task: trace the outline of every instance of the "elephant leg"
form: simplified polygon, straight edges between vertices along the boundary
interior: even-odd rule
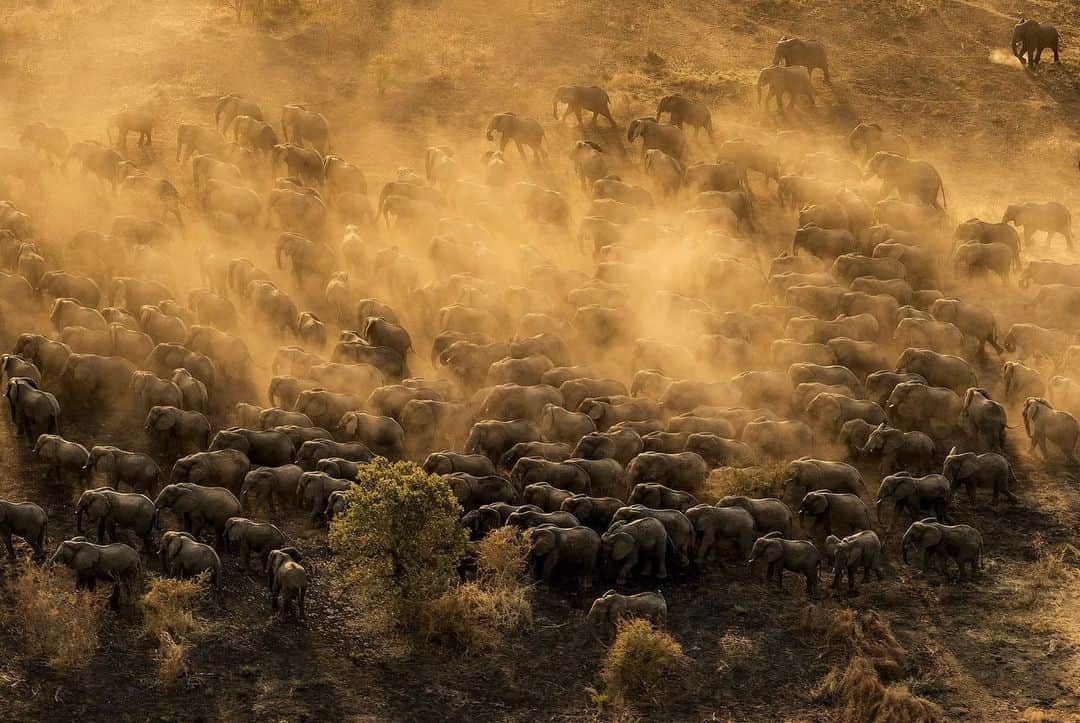
[[[659,579],[666,579],[667,575],[666,560],[666,556],[660,555],[662,556],[657,556],[658,558],[656,562],[657,568],[656,577]]]
[[[617,584],[622,585],[626,584],[633,567],[633,558],[627,558],[620,567],[616,580]]]
[[[103,544],[107,529],[107,524],[106,519],[103,517],[99,519],[97,529],[97,544]]]
[[[864,567],[863,572],[864,572],[862,582],[864,584],[871,582],[871,572],[872,566],[868,565]]]
[[[584,126],[582,114],[580,107],[575,107],[574,111],[576,119],[577,119],[579,128]],[[595,123],[595,112],[593,120]]]
[[[617,125],[609,109],[605,108],[602,114],[610,123],[613,128],[618,126]]]
[[[280,589],[277,585],[273,585],[271,589],[271,607],[272,611],[276,611],[278,608],[278,602],[280,591]]]
[[[85,589],[91,592],[96,591],[97,585],[97,578],[93,576],[88,577],[83,577],[83,585]]]
[[[14,563],[16,556],[11,535],[7,534],[4,539],[5,546],[7,550],[10,560]]]
[[[241,560],[241,568],[246,572],[250,566],[250,549],[248,544],[245,541],[241,546],[240,556]]]
[[[540,572],[540,578],[546,582],[550,582],[552,576],[557,563],[557,559],[555,555],[549,554],[544,557]]]
[[[509,142],[509,138],[504,134],[500,136],[500,152],[504,152]],[[564,118],[565,120],[565,115]]]

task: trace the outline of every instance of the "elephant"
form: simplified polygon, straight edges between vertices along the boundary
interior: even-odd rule
[[[202,198],[201,189],[212,180],[234,187],[240,187],[243,183],[243,175],[237,165],[219,160],[212,155],[196,153],[191,156],[193,183],[197,197]]]
[[[834,385],[843,386],[851,390],[854,396],[863,396],[863,386],[858,377],[848,368],[838,365],[821,365],[809,363],[794,363],[788,367],[787,374],[793,386],[805,383],[815,382],[827,385]]]
[[[114,277],[111,282],[109,296],[113,305],[132,313],[147,305],[156,305],[165,300],[175,298],[171,289],[165,284],[159,281],[127,277]]]
[[[540,355],[532,355],[521,359],[507,357],[492,364],[487,371],[485,386],[492,386],[507,383],[512,383],[522,385],[532,385],[541,384],[543,375],[554,366],[546,356]]]
[[[175,407],[163,406],[154,406],[147,412],[144,428],[148,435],[166,452],[182,452],[193,449],[200,450],[207,448],[210,441],[210,424],[206,416],[200,412],[186,411]]]
[[[743,496],[725,496],[716,502],[715,506],[721,508],[739,508],[748,512],[753,518],[756,530],[760,534],[772,532],[777,532],[786,537],[790,536],[793,523],[793,515],[790,509],[782,500],[775,498],[766,498],[756,499]]]
[[[159,555],[163,572],[168,576],[186,579],[206,574],[211,585],[215,590],[220,591],[222,583],[221,578],[222,564],[217,552],[210,546],[197,541],[190,533],[175,531],[166,531],[162,536]]]
[[[286,143],[291,142],[298,146],[304,146],[305,142],[322,154],[330,153],[329,126],[323,114],[307,110],[304,106],[295,104],[284,105],[281,114],[281,124],[283,136]]]
[[[47,516],[44,510],[36,504],[28,502],[16,502],[0,499],[0,536],[3,540],[10,559],[14,563],[16,559],[12,536],[22,537],[33,549],[35,558],[43,559],[47,537]]]
[[[307,572],[303,566],[301,554],[294,546],[272,551],[268,556],[265,568],[271,593],[271,610],[277,610],[280,597],[281,601],[282,616],[288,611],[295,600],[298,619],[306,620],[305,603],[309,581]]]
[[[763,456],[779,461],[793,458],[813,449],[813,433],[805,423],[793,420],[779,421],[767,419],[756,419],[745,426],[741,440]]]
[[[871,424],[879,424],[886,421],[885,411],[875,402],[869,400],[855,399],[842,394],[823,392],[813,397],[806,406],[804,411],[807,418],[816,429],[835,436],[843,424],[852,419],[860,418]]]
[[[895,371],[917,374],[923,377],[929,385],[950,389],[958,394],[964,393],[968,388],[977,386],[977,377],[969,364],[960,357],[939,353],[929,349],[908,348],[903,351],[898,359],[895,367]]]
[[[836,258],[832,267],[831,272],[849,283],[858,277],[871,277],[880,281],[899,280],[904,280],[908,273],[904,264],[894,258],[868,257],[855,253],[847,253]]]
[[[545,512],[526,509],[513,512],[507,518],[505,524],[509,526],[524,530],[543,525],[550,525],[566,529],[580,526],[579,520],[570,513],[565,511]]]
[[[188,341],[192,354],[186,356],[183,364],[177,365],[187,369],[208,387],[213,389],[216,375],[214,367],[218,365],[224,377],[236,383],[249,377],[252,357],[246,343],[241,338],[206,325],[192,324],[189,329]],[[195,360],[197,356],[202,356],[196,365]],[[287,308],[281,313],[292,310]]]
[[[24,127],[20,134],[19,141],[20,146],[24,148],[33,148],[39,153],[53,160],[58,166],[62,165],[69,148],[69,141],[66,132],[61,128],[53,127],[41,122],[33,122]]]
[[[906,139],[898,133],[884,130],[879,124],[863,122],[857,125],[848,136],[849,147],[859,156],[860,161],[864,164],[878,152],[886,152],[905,157],[910,154],[910,146]]]
[[[1008,283],[1011,271],[1016,265],[1015,257],[1011,249],[1004,244],[998,243],[985,244],[976,242],[962,244],[957,247],[952,255],[954,272],[958,274],[962,272],[970,276],[976,273],[992,272],[998,276],[1004,284]]]
[[[120,165],[124,159],[118,152],[111,148],[97,146],[85,148],[82,152],[77,154],[81,162],[81,175],[93,174],[104,184],[109,184],[115,193],[120,180]],[[69,152],[69,158],[73,155]]]
[[[820,554],[815,546],[809,541],[783,539],[780,532],[771,532],[759,538],[754,543],[748,562],[751,566],[759,560],[763,560],[767,563],[766,582],[775,578],[778,590],[783,590],[783,572],[787,570],[804,575],[806,582],[807,596],[815,596],[818,588],[818,577],[820,562]]]
[[[600,532],[607,530],[615,514],[624,504],[622,500],[614,497],[594,497],[582,494],[576,494],[571,497],[563,500],[560,506],[560,510],[571,514],[583,525]]]
[[[137,452],[132,452],[109,446],[95,446],[90,450],[85,466],[84,472],[89,477],[104,467],[105,482],[107,486],[118,489],[121,484],[126,484],[133,489],[149,492],[156,487],[162,475],[161,470],[156,461],[148,455]]]
[[[743,175],[739,167],[731,161],[713,164],[695,163],[686,166],[683,180],[685,186],[693,191],[701,192],[708,191],[718,191],[722,192],[744,190],[743,181]]]
[[[0,356],[0,373],[4,381],[4,385],[5,391],[9,380],[18,377],[23,377],[28,378],[40,386],[41,382],[41,373],[35,365],[29,361],[15,354],[4,354]]]
[[[657,483],[639,483],[634,485],[628,498],[628,505],[640,505],[653,509],[672,509],[684,512],[692,506],[699,504],[698,500],[688,492],[671,488]]]
[[[1004,399],[1010,405],[1015,407],[1028,397],[1045,397],[1047,388],[1046,383],[1041,374],[1037,371],[1017,361],[1010,361],[1003,365],[1002,374],[1004,386]]]
[[[335,260],[333,251],[324,243],[312,241],[300,233],[290,232],[282,232],[278,237],[275,245],[277,269],[283,269],[282,256],[288,256],[291,264],[291,273],[297,285],[302,287],[305,276],[312,275],[321,283],[332,273]]]
[[[256,102],[238,94],[230,93],[222,96],[218,99],[215,109],[215,126],[223,132],[227,132],[237,116],[245,115],[258,120],[263,120],[263,114],[259,106]]]
[[[517,490],[522,490],[528,485],[539,482],[546,482],[557,488],[566,490],[576,494],[592,494],[591,479],[586,471],[579,466],[562,462],[553,462],[542,458],[532,457],[524,457],[517,460],[510,472],[510,482]]]
[[[151,372],[137,371],[132,374],[130,386],[130,391],[139,404],[140,411],[144,413],[154,406],[164,406],[183,407],[183,396],[178,386],[170,380],[160,379]]]
[[[405,458],[405,433],[401,425],[392,417],[371,415],[363,412],[350,411],[341,416],[337,426],[346,440],[360,442],[376,454],[391,460],[399,460]]]
[[[915,431],[907,432],[887,426],[883,421],[875,427],[868,437],[862,449],[862,453],[881,456],[880,471],[881,476],[885,477],[904,470],[919,475],[930,473],[935,459],[935,446],[931,437],[923,432]]]
[[[572,85],[558,87],[553,97],[553,117],[559,121],[558,108],[560,104],[565,104],[566,108],[561,119],[563,122],[571,112],[575,115],[579,126],[583,126],[582,111],[589,111],[593,113],[591,121],[595,126],[598,116],[604,116],[614,129],[617,125],[613,118],[609,107],[610,99],[606,91],[602,88],[595,86],[586,86]]]
[[[37,382],[27,377],[14,377],[9,380],[4,395],[9,402],[11,414],[17,433],[23,434],[26,438],[35,440],[42,434],[61,434],[60,425],[61,407],[53,394],[41,390]]]
[[[811,76],[814,69],[822,69],[826,84],[831,84],[828,67],[828,62],[825,48],[820,42],[813,40],[803,40],[799,38],[783,36],[778,42],[774,53],[773,66],[786,66],[791,67],[798,66],[805,67]]]
[[[122,322],[110,322],[108,331],[110,354],[121,357],[141,366],[153,350],[155,344],[149,335],[137,329],[128,328]]]
[[[877,371],[867,375],[865,383],[865,393],[866,397],[880,405],[886,405],[894,389],[900,384],[907,382],[912,382],[926,385],[927,381],[923,376],[913,373],[901,373],[889,371]]]
[[[50,271],[43,274],[38,281],[37,287],[39,292],[57,299],[63,298],[72,299],[82,306],[95,309],[100,305],[101,293],[99,285],[90,277],[63,271]]]
[[[466,455],[448,451],[429,453],[422,466],[426,474],[446,475],[458,472],[462,472],[479,477],[495,475],[495,466],[487,456],[477,454]]]
[[[709,468],[700,455],[692,452],[683,452],[671,454],[651,452],[644,452],[632,459],[626,470],[626,485],[631,488],[639,484],[665,483],[673,488],[691,492],[699,488],[708,476]]]
[[[388,378],[398,380],[407,377],[409,372],[405,357],[394,348],[383,346],[374,346],[362,340],[339,342],[332,351],[331,358],[334,363],[345,362],[344,366],[367,365]],[[312,368],[312,374],[315,379],[316,368]]]
[[[808,71],[802,67],[771,66],[760,70],[756,84],[758,105],[761,106],[761,91],[763,87],[768,86],[768,93],[765,99],[765,106],[767,110],[769,98],[776,98],[778,112],[783,110],[783,99],[785,95],[789,96],[788,110],[793,109],[797,97],[803,97],[812,108],[816,105]]]
[[[348,193],[353,193],[365,196],[367,192],[367,181],[362,170],[357,166],[333,155],[326,155],[323,160],[323,179],[328,189],[339,194],[336,202],[340,209],[341,203],[341,194]]]
[[[287,541],[285,536],[276,526],[266,523],[257,523],[243,517],[232,517],[226,521],[223,534],[225,550],[238,550],[240,554],[240,568],[246,572],[250,565],[250,556],[253,551],[257,555],[260,570],[264,569],[271,551],[285,547]]]
[[[80,444],[67,440],[57,434],[42,434],[36,440],[33,452],[40,459],[48,465],[50,474],[54,475],[59,482],[63,482],[73,474],[76,480],[82,480],[89,456],[87,449]]]
[[[255,227],[263,216],[263,202],[259,195],[253,190],[222,179],[211,178],[201,182],[196,194],[201,209],[212,218],[230,217],[241,228]]]
[[[814,521],[820,521],[826,535],[833,534],[845,535],[871,528],[869,512],[866,506],[857,494],[832,492],[827,490],[816,490],[807,493],[803,498],[798,509],[799,518],[810,517]]]
[[[347,512],[351,505],[351,501],[347,490],[338,490],[331,493],[327,500],[326,506],[324,510],[324,515],[328,523],[332,523],[334,519]]]
[[[138,146],[152,146],[152,132],[155,121],[153,115],[149,110],[141,109],[129,109],[125,108],[119,112],[110,116],[106,126],[108,143],[113,144],[111,133],[115,128],[118,134],[117,142],[122,149],[126,147],[126,138],[129,132],[136,132],[138,136]]]
[[[542,512],[541,508],[534,505],[514,505],[503,502],[497,502],[481,506],[464,514],[461,519],[461,525],[470,532],[470,539],[475,540],[482,539],[491,532],[504,525],[511,514],[525,511]]]
[[[947,525],[939,522],[933,518],[913,522],[904,535],[902,542],[902,552],[904,563],[908,563],[908,550],[914,546],[923,552],[923,572],[929,572],[931,562],[936,557],[941,557],[941,570],[945,571],[945,558],[951,558],[958,564],[960,580],[964,579],[964,565],[970,564],[972,577],[976,574],[976,568],[981,569],[983,561],[983,542],[981,534],[974,528],[968,525]]]
[[[1004,351],[997,339],[997,324],[993,312],[986,307],[954,298],[944,298],[934,301],[930,308],[930,312],[937,321],[953,323],[964,335],[966,339],[978,342],[978,351],[980,355],[985,354],[986,344],[990,344],[999,355]]]
[[[403,360],[413,349],[412,340],[408,331],[394,320],[380,316],[370,315],[362,317],[361,335],[366,342],[374,347],[394,350]],[[407,375],[407,369],[401,368],[402,375]]]
[[[278,228],[295,231],[317,237],[323,234],[328,216],[328,210],[324,201],[315,195],[288,189],[274,189],[267,196],[266,209],[267,227],[271,226],[276,218]]]
[[[889,531],[897,514],[903,510],[914,519],[921,519],[927,512],[931,512],[941,521],[948,521],[947,510],[953,499],[953,488],[948,479],[940,474],[932,474],[916,477],[909,472],[903,471],[884,477],[879,487],[876,498],[876,513],[880,523],[882,506],[891,500],[894,507],[894,515],[888,526]]]
[[[620,522],[631,522],[648,518],[656,519],[662,523],[667,533],[667,551],[681,568],[690,565],[690,557],[694,550],[695,538],[695,528],[688,518],[682,511],[669,509],[654,509],[639,505],[630,505],[618,509],[612,519],[612,526]]]
[[[679,162],[685,161],[687,141],[682,129],[674,125],[662,125],[651,117],[637,118],[629,124],[627,134],[627,141],[632,144],[638,137],[642,137],[642,146],[641,157],[643,162],[648,150],[659,150]]]
[[[1032,260],[1024,268],[1019,281],[1020,288],[1027,288],[1032,282],[1037,285],[1064,284],[1071,286],[1080,286],[1080,264],[1069,263],[1047,260]]]
[[[766,184],[771,180],[779,183],[780,176],[780,159],[772,148],[764,144],[737,138],[726,141],[720,145],[717,151],[717,163],[733,163],[738,169],[741,182],[741,188],[736,190],[749,191],[748,171],[752,170],[762,175]]]
[[[166,343],[183,344],[188,337],[187,325],[182,318],[167,313],[157,305],[145,305],[139,309],[138,319],[142,330],[152,338],[155,343]]]
[[[694,528],[696,553],[695,563],[699,568],[714,557],[722,542],[733,548],[737,559],[741,561],[747,559],[758,536],[758,532],[753,515],[745,509],[738,507],[723,507],[704,504],[699,504],[686,510],[685,515]]]
[[[251,465],[275,467],[292,463],[295,450],[291,438],[282,432],[269,430],[256,430],[237,428],[230,428],[216,433],[211,441],[208,453],[226,450],[237,450],[247,457]]]
[[[557,488],[546,482],[541,482],[527,485],[521,493],[522,502],[527,505],[533,505],[546,512],[560,511],[564,501],[574,496],[573,492]],[[509,489],[514,489],[512,484]]]
[[[851,230],[851,224],[846,207],[838,201],[834,200],[828,202],[808,205],[799,210],[798,219],[798,225],[801,227],[812,224],[827,229],[840,229]]]
[[[976,443],[989,447],[990,451],[1004,452],[1007,421],[1005,408],[990,398],[989,393],[984,389],[973,387],[967,390],[964,396],[960,419],[960,426],[966,428],[969,434],[975,439]]]
[[[856,250],[856,240],[853,234],[845,229],[825,229],[814,224],[810,224],[797,229],[793,237],[791,251],[794,256],[802,251],[824,260],[835,259],[843,255],[851,253]]]
[[[978,484],[991,486],[993,495],[991,504],[997,505],[1000,494],[1004,495],[1007,500],[1014,504],[1019,500],[1010,489],[1010,484],[1015,483],[1016,479],[1009,461],[1001,454],[993,452],[978,454],[974,452],[960,452],[954,446],[945,459],[942,474],[950,483],[953,492],[962,485],[967,488],[969,503],[975,505],[975,489]]]
[[[181,163],[186,163],[193,153],[207,154],[214,156],[218,155],[226,141],[220,130],[207,128],[201,126],[188,124],[180,124],[177,129],[177,141],[176,162]]]
[[[293,406],[293,411],[305,414],[316,426],[327,429],[335,427],[341,419],[343,415],[350,411],[365,408],[365,398],[358,394],[346,394],[328,391],[322,388],[301,390],[296,397]],[[277,396],[272,393],[271,398]]]
[[[581,459],[613,459],[624,467],[636,456],[643,451],[643,443],[640,435],[630,429],[610,429],[605,432],[592,432],[581,437],[571,452],[570,457]]]
[[[317,150],[286,142],[273,146],[271,156],[273,166],[277,167],[284,162],[290,176],[315,185],[320,184],[324,181],[325,160]],[[293,190],[301,195],[321,201],[317,194],[302,187]],[[279,187],[275,190],[287,190]]]
[[[70,298],[57,298],[53,303],[49,317],[54,328],[58,331],[70,326],[79,326],[87,329],[103,331],[108,330],[108,324],[101,313],[97,309],[84,306],[74,299]]]
[[[80,497],[76,506],[76,528],[79,535],[83,534],[83,515],[97,522],[97,543],[102,544],[107,533],[110,540],[118,543],[117,526],[128,528],[143,541],[143,550],[150,550],[153,546],[153,537],[157,522],[157,511],[152,500],[143,494],[118,492],[111,488],[105,487],[86,490]]]
[[[115,583],[110,601],[113,608],[117,608],[125,591],[131,597],[139,591],[142,581],[142,566],[139,553],[124,543],[102,545],[91,543],[84,537],[75,537],[60,543],[48,561],[49,567],[61,562],[76,574],[76,590],[84,589],[95,591],[98,580]]]
[[[1080,437],[1080,424],[1073,415],[1063,411],[1055,410],[1051,404],[1043,398],[1030,397],[1024,402],[1023,415],[1025,429],[1031,441],[1029,452],[1033,452],[1037,445],[1044,459],[1050,460],[1046,446],[1048,442],[1057,447],[1070,463],[1076,463],[1075,450],[1077,442]]]
[[[819,490],[841,493],[849,493],[857,496],[866,490],[866,485],[859,471],[853,466],[840,462],[825,461],[806,457],[802,457],[788,463],[784,469],[780,485],[786,498],[801,499],[809,492]]]
[[[878,176],[883,180],[878,196],[885,199],[895,190],[903,201],[916,201],[936,209],[943,209],[947,208],[944,190],[940,174],[930,163],[920,160],[913,160],[897,154],[878,150],[867,163],[867,176]]]
[[[896,385],[889,397],[886,406],[890,424],[902,429],[908,430],[925,431],[936,443],[947,439],[955,433],[962,408],[962,401],[958,394],[949,389],[927,385],[919,382],[903,382]]]
[[[340,479],[357,479],[361,470],[367,463],[350,460],[338,457],[330,457],[319,460],[316,464],[316,471],[323,472],[333,477]]]
[[[353,485],[353,481],[334,478],[324,472],[305,472],[299,477],[295,491],[295,496],[298,507],[310,510],[310,522],[315,525],[322,516],[325,520],[325,513],[330,495],[337,491],[348,491]]]
[[[296,450],[295,463],[307,470],[311,471],[319,460],[335,457],[357,462],[367,463],[372,461],[375,456],[367,446],[359,442],[338,442],[328,439],[317,439],[305,442]]]
[[[552,462],[563,462],[570,458],[571,450],[569,446],[563,443],[553,442],[534,441],[532,442],[521,442],[513,445],[510,449],[506,451],[498,461],[498,467],[507,470],[512,470],[519,460],[525,458],[535,458]]]
[[[194,376],[187,369],[179,368],[173,372],[171,381],[181,391],[181,402],[179,406],[185,410],[205,413],[209,411],[209,403],[208,392],[205,384]]]
[[[655,118],[658,123],[663,113],[668,113],[670,124],[678,128],[682,129],[684,125],[692,127],[696,137],[701,130],[705,130],[709,138],[713,139],[713,131],[711,113],[707,104],[701,101],[687,98],[678,94],[663,96],[658,103]]]
[[[859,568],[863,569],[863,584],[870,582],[871,570],[875,573],[879,582],[884,580],[884,558],[882,542],[873,530],[865,530],[843,538],[831,535],[826,538],[824,547],[825,555],[833,560],[834,572],[831,587],[835,589],[839,588],[846,571],[849,592],[855,592],[855,573]]]
[[[245,453],[236,449],[221,448],[211,451],[194,453],[181,458],[174,463],[170,476],[170,483],[189,482],[202,485],[216,484],[231,489],[239,490],[246,475],[251,470],[251,463]]]
[[[1059,64],[1060,38],[1057,29],[1051,25],[1028,19],[1022,16],[1014,27],[1012,32],[1010,46],[1015,57],[1020,60],[1021,64],[1033,68],[1040,63],[1043,50],[1049,48],[1053,53],[1055,64]]]
[[[470,430],[464,449],[465,454],[482,454],[496,464],[512,446],[520,442],[531,442],[540,441],[542,435],[538,426],[530,421],[520,419],[511,421],[487,420],[475,423]]]
[[[1019,267],[1021,246],[1019,235],[1015,229],[1007,223],[990,223],[976,218],[972,218],[957,225],[954,235],[954,247],[962,242],[1001,243],[1007,246],[1012,250],[1015,264]]]
[[[654,575],[658,579],[667,579],[666,560],[670,541],[665,527],[661,521],[653,517],[643,517],[630,522],[622,521],[613,523],[609,530],[600,537],[602,558],[614,565],[616,574],[616,585],[626,585],[632,573],[637,572],[643,575]]]
[[[295,498],[296,489],[303,469],[295,464],[286,464],[281,466],[271,467],[259,467],[251,470],[245,475],[240,488],[240,500],[246,505],[253,495],[260,503],[265,504],[270,514],[275,515],[275,503],[288,502]]]
[[[684,172],[684,167],[680,161],[657,149],[650,149],[644,152],[643,161],[644,171],[656,187],[666,195],[672,195],[678,192],[681,188]]]
[[[481,506],[498,502],[512,504],[517,501],[518,492],[510,481],[497,476],[476,476],[462,472],[455,472],[444,476],[459,503],[464,511],[468,512]],[[539,506],[546,509],[543,505]]]
[[[71,353],[68,357],[58,379],[66,400],[89,402],[110,402],[120,396],[130,388],[135,370],[135,364],[121,357]]]
[[[583,592],[591,589],[594,572],[600,556],[601,548],[601,537],[593,530],[581,526],[567,529],[544,525],[539,527],[531,528],[524,533],[524,538],[528,547],[528,560],[534,573],[546,582],[550,582],[556,570],[561,568],[569,575],[571,568],[575,575],[579,590]]]
[[[203,354],[189,349],[180,344],[172,343],[161,343],[154,346],[151,351],[142,362],[142,366],[162,378],[171,376],[176,369],[186,369],[209,389],[214,389],[217,379],[217,366],[210,358]]]
[[[523,146],[528,146],[533,152],[534,160],[538,163],[549,154],[543,147],[545,133],[539,122],[535,118],[519,116],[511,111],[493,115],[487,127],[485,135],[486,139],[491,141],[495,132],[500,133],[499,151],[504,153],[508,143],[513,141],[523,160],[527,158]]]
[[[1010,204],[1002,216],[1002,223],[1024,226],[1024,245],[1030,247],[1034,233],[1041,231],[1046,232],[1046,240],[1048,244],[1056,233],[1064,237],[1068,248],[1072,249],[1071,215],[1069,209],[1059,202],[1033,203]]]
[[[612,634],[624,620],[636,618],[648,620],[658,625],[662,625],[666,622],[668,610],[666,601],[661,591],[650,591],[629,595],[622,595],[610,589],[593,602],[586,616],[586,620],[593,629],[608,635]]]

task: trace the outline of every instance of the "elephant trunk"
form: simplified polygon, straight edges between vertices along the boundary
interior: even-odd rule
[[[84,506],[80,505],[77,509],[76,516],[76,529],[79,534],[83,534],[83,525],[82,525],[84,510]]]
[[[878,499],[875,504],[875,511],[877,520],[880,525],[882,520],[881,515],[881,509],[885,501],[884,499]]]

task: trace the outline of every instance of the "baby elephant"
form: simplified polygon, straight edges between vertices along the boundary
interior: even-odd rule
[[[825,539],[825,554],[834,560],[834,574],[831,588],[838,588],[846,571],[848,578],[848,589],[853,592],[855,588],[854,574],[860,566],[864,571],[862,583],[870,582],[871,570],[877,575],[879,582],[883,580],[883,555],[882,544],[876,533],[869,529],[841,539],[831,534]]]
[[[666,560],[669,540],[666,528],[660,520],[650,517],[645,517],[629,522],[621,521],[613,523],[609,529],[601,538],[604,559],[610,561],[617,569],[616,584],[622,585],[626,584],[631,573],[636,570],[645,575],[654,575],[658,580],[667,578]]]
[[[966,525],[947,525],[940,523],[931,517],[912,523],[904,535],[902,543],[903,562],[908,563],[908,548],[915,547],[923,551],[923,571],[928,573],[932,559],[939,556],[941,563],[941,571],[945,573],[946,557],[952,558],[957,564],[959,571],[959,579],[964,580],[964,564],[969,564],[973,577],[977,568],[982,569],[983,540],[980,533],[973,527]]]
[[[0,537],[3,541],[12,562],[16,559],[12,536],[22,537],[34,550],[35,558],[43,559],[47,532],[47,516],[44,510],[37,505],[29,502],[14,503],[0,498]]]
[[[825,490],[818,490],[805,494],[798,510],[800,519],[807,516],[821,521],[826,534],[849,534],[871,528],[869,512],[866,506],[858,496],[850,493],[836,493]]]
[[[805,576],[807,594],[811,596],[818,594],[818,572],[820,561],[820,554],[815,546],[810,541],[782,539],[780,532],[772,532],[762,537],[758,538],[753,547],[748,563],[752,565],[758,560],[765,560],[768,564],[766,582],[775,577],[778,591],[783,589],[783,571],[789,570]]]
[[[241,556],[240,566],[244,571],[249,568],[251,551],[259,557],[260,566],[264,566],[271,551],[282,547],[287,543],[284,535],[276,526],[266,523],[257,523],[245,518],[237,517],[231,517],[226,521],[224,531],[225,551],[238,548]]]
[[[215,550],[209,545],[199,542],[189,533],[177,531],[167,531],[161,536],[160,557],[163,571],[171,577],[190,578],[208,572],[210,582],[214,589],[220,590],[221,582],[221,561]]]
[[[601,597],[594,601],[587,615],[587,620],[596,632],[602,631],[610,635],[622,620],[630,618],[644,618],[663,625],[667,617],[667,606],[665,598],[660,591],[639,593],[634,595],[622,595],[610,589]]]
[[[271,597],[271,609],[276,612],[280,596],[282,602],[280,615],[284,618],[292,602],[296,601],[297,615],[302,621],[306,618],[304,606],[308,584],[308,574],[302,564],[302,556],[295,547],[287,547],[270,552],[265,566]]]

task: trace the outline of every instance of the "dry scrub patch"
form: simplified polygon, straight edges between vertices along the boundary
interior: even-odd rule
[[[208,582],[205,574],[193,580],[178,580],[163,578],[153,579],[140,603],[143,615],[142,629],[145,636],[156,639],[158,644],[158,682],[164,690],[175,690],[187,682],[189,674],[188,658],[192,645],[208,629],[208,622],[196,616],[196,610],[206,597]]]
[[[31,656],[43,658],[48,666],[58,669],[73,669],[89,664],[99,646],[99,638],[105,594],[68,590],[66,580],[53,576],[37,567],[27,569],[10,584],[13,600],[6,614],[11,625],[20,633],[24,648]]]
[[[594,699],[600,706],[609,701],[618,709],[644,704],[656,706],[659,702],[659,694],[665,683],[689,663],[681,645],[666,632],[658,629],[646,620],[634,619],[620,624],[616,638],[604,659],[601,674],[605,687],[604,693],[594,695]]]
[[[725,467],[714,470],[706,481],[704,489],[699,497],[704,501],[714,503],[722,497],[731,495],[757,498],[770,497],[779,497],[782,492],[781,483],[783,477],[784,465],[779,464],[743,468]]]

